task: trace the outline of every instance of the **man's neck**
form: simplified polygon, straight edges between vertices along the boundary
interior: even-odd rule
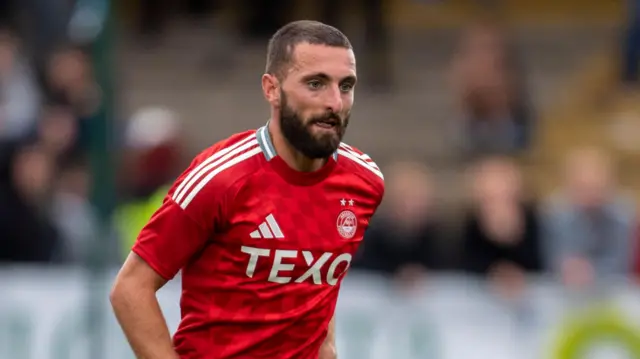
[[[302,172],[312,172],[321,169],[327,161],[327,159],[312,159],[307,157],[291,146],[291,144],[283,136],[278,122],[271,120],[267,129],[272,140],[277,154],[287,165],[296,170]]]

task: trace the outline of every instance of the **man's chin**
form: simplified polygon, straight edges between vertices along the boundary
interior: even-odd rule
[[[336,151],[341,141],[340,140],[340,136],[336,135],[332,136],[325,136],[317,141],[318,143],[322,143],[322,147],[325,148],[332,153]]]
[[[337,149],[339,145],[339,142],[334,142],[332,141],[331,143],[323,142],[321,147],[319,143],[317,143],[316,144],[315,150],[309,151],[313,153],[313,155],[309,157],[316,159],[327,158],[331,156]],[[310,154],[312,153],[308,153],[308,155]]]

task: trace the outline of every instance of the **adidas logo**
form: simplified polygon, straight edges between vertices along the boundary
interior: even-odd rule
[[[280,228],[273,215],[271,214],[266,217],[264,222],[259,225],[259,229],[254,231],[250,233],[250,237],[255,239],[262,238],[285,238]]]

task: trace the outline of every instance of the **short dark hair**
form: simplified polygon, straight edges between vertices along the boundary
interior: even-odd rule
[[[291,63],[293,51],[296,45],[303,43],[308,43],[314,45],[323,45],[333,47],[339,47],[349,49],[353,49],[349,40],[341,31],[334,27],[317,21],[307,20],[301,20],[289,23],[278,30],[271,38],[268,45],[266,65],[266,73],[280,77],[284,76],[288,66]]]

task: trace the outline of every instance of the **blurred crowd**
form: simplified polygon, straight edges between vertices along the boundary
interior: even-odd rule
[[[568,156],[559,170],[564,179],[564,186],[548,198],[536,198],[525,179],[517,161],[505,156],[489,156],[475,160],[466,173],[466,199],[462,217],[443,216],[434,195],[439,189],[434,186],[428,167],[418,162],[397,162],[386,169],[386,192],[384,204],[366,236],[362,251],[353,268],[376,271],[396,279],[401,288],[409,289],[438,271],[459,271],[487,278],[498,293],[508,298],[516,297],[524,292],[528,275],[534,274],[551,275],[570,288],[580,290],[603,284],[625,281],[638,274],[639,255],[636,207],[616,185],[615,165],[607,154],[595,148],[578,148]]]
[[[452,89],[461,112],[466,150],[473,154],[484,154],[488,152],[501,153],[514,153],[527,149],[533,129],[533,110],[527,91],[526,77],[519,55],[519,49],[498,22],[487,19],[470,25],[463,33],[452,63]]]
[[[78,257],[75,241],[87,234],[82,227],[86,225],[82,218],[89,216],[88,206],[89,176],[87,162],[89,135],[88,121],[97,110],[100,94],[94,79],[89,58],[83,49],[60,41],[51,51],[35,53],[29,50],[18,27],[5,27],[0,30],[0,147],[0,231],[2,239],[0,243],[0,261],[68,261]]]
[[[462,31],[451,65],[451,92],[459,109],[467,161],[465,204],[460,211],[442,207],[435,195],[438,191],[429,166],[406,159],[384,165],[387,193],[380,212],[375,218],[353,267],[357,269],[377,272],[395,279],[400,287],[407,289],[438,271],[460,271],[488,278],[498,293],[507,297],[519,296],[526,285],[527,274],[551,274],[570,287],[581,288],[640,272],[636,207],[616,184],[616,162],[598,148],[575,149],[560,168],[565,185],[549,198],[539,198],[530,187],[515,156],[529,149],[535,127],[535,115],[517,45],[497,23],[485,18]],[[105,237],[90,201],[91,179],[88,163],[92,120],[102,100],[89,52],[57,35],[42,51],[33,51],[19,25],[0,28],[0,262],[79,263],[98,237]],[[118,206],[113,217],[113,232],[104,238],[119,249],[113,260],[122,261],[138,232],[159,205],[169,185],[187,161],[179,116],[167,108],[152,107],[136,110],[122,128],[118,143],[120,155],[117,182]],[[369,72],[374,81],[369,85],[393,92],[388,49],[388,29],[384,26],[381,1],[372,1],[363,11],[369,57],[375,59]],[[253,2],[241,28],[251,37],[267,37],[286,20],[286,1],[280,8],[267,1]],[[140,1],[139,33],[145,38],[162,36],[170,6],[167,1]],[[191,0],[186,7],[195,15],[217,10],[216,2]],[[327,22],[340,26],[337,11],[321,11]],[[321,5],[334,10],[338,1],[324,1]],[[226,47],[223,52],[229,56],[234,52]],[[0,8],[6,20],[8,8]],[[262,10],[276,15],[263,17]]]

